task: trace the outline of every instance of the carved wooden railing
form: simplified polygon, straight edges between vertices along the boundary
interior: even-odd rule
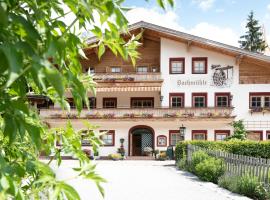
[[[124,108],[104,109],[100,108],[87,110],[88,109],[83,109],[79,117],[76,110],[77,109],[71,109],[70,112],[66,111],[63,111],[59,109],[40,109],[40,113],[41,117],[46,118],[78,118],[101,119],[105,119],[138,118],[232,118],[233,107],[227,108],[207,107],[209,108],[142,108],[144,109],[136,108]]]
[[[135,73],[97,73],[93,74],[93,76],[94,80],[98,82],[99,81],[111,82],[120,81],[162,81],[161,73],[139,73],[133,72]]]

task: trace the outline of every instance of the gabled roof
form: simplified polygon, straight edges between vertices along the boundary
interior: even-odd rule
[[[128,28],[130,32],[143,29],[143,30],[152,32],[153,33],[157,36],[161,38],[161,37],[168,38],[174,40],[186,41],[187,42],[194,43],[195,45],[216,50],[219,50],[228,54],[232,56],[241,57],[246,57],[257,60],[270,63],[270,56],[268,56],[258,53],[256,53],[229,45],[225,44],[215,41],[200,37],[189,34],[179,31],[164,27],[150,23],[142,21],[140,21],[129,26],[129,28]],[[97,38],[95,37],[91,37],[93,38],[89,38],[88,43],[92,43],[97,42]]]

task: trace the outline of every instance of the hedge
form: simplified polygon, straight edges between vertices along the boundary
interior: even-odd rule
[[[247,141],[232,140],[230,141],[185,141],[177,143],[175,150],[175,160],[178,161],[182,158],[187,149],[187,145],[190,144],[209,149],[213,150],[217,150],[235,154],[256,157],[266,158],[270,159],[270,142],[268,141],[264,141],[260,142],[245,140]]]

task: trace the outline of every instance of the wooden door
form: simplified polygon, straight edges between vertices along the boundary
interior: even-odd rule
[[[135,156],[142,156],[141,143],[141,134],[133,134],[132,141],[132,155]]]

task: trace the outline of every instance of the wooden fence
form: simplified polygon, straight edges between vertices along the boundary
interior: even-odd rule
[[[192,154],[197,151],[201,150],[204,151],[211,156],[213,156],[217,158],[223,159],[226,171],[226,174],[231,175],[235,175],[240,176],[247,175],[254,176],[258,177],[259,181],[263,183],[268,186],[270,177],[269,173],[270,165],[270,159],[266,159],[253,157],[246,156],[234,154],[220,151],[216,151],[207,149],[192,145],[189,144],[187,148],[187,162],[190,163],[192,158]]]

